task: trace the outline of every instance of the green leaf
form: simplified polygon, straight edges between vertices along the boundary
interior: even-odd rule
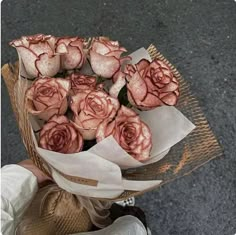
[[[52,77],[57,78],[65,78],[67,76],[67,72],[68,71],[64,70],[63,71],[58,73],[54,76]]]
[[[102,83],[107,80],[107,79],[100,76],[97,76],[96,79],[96,83],[98,84]]]
[[[121,105],[123,105],[129,107],[130,105],[129,100],[128,102],[127,91],[127,86],[125,85],[120,91],[118,95],[118,99]]]

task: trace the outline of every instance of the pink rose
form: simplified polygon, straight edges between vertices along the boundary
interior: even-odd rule
[[[72,97],[71,108],[74,114],[73,120],[80,129],[81,134],[83,135],[84,139],[90,140],[95,138],[96,134],[96,130],[98,126],[102,121],[107,120],[111,120],[116,114],[119,107],[119,103],[117,99],[111,97],[103,91],[97,91],[85,90]]]
[[[121,66],[121,62],[123,59],[127,59],[127,57],[121,59],[121,53],[126,52],[126,48],[120,47],[118,41],[111,41],[106,38],[102,37],[98,37],[100,38],[94,40],[92,43],[90,51],[90,60],[91,66],[93,70],[96,74],[105,78],[111,78],[115,73],[119,71]]]
[[[128,98],[130,103],[135,106],[141,109],[145,110],[154,108],[158,106],[165,105],[175,105],[177,102],[179,94],[179,86],[177,81],[168,65],[164,62],[160,60],[156,59],[151,63],[146,60],[142,60],[134,66],[128,65],[126,69],[126,78],[128,81],[127,87],[128,91]]]
[[[151,133],[149,127],[145,123],[141,121],[140,117],[132,110],[122,105],[115,119],[110,122],[106,120],[101,123],[98,127],[96,135],[97,142],[99,142],[108,136],[112,135],[120,146],[128,153],[137,160],[143,161],[149,158],[151,149],[152,148]]]
[[[28,73],[29,77],[34,78],[40,76],[53,76],[59,72],[60,66],[60,56],[55,54],[55,44],[56,38],[50,35],[37,34],[32,36],[24,36],[20,39],[14,40],[9,44],[14,47],[15,47],[18,53],[21,58],[27,73]]]
[[[34,115],[36,115],[43,120],[47,120],[56,114],[60,114],[60,115],[64,114],[67,110],[68,105],[67,100],[67,96],[69,92],[70,88],[70,83],[68,80],[61,78],[52,78],[47,77],[43,78],[39,78],[33,82],[33,83],[26,93],[26,100],[27,104],[28,112]]]
[[[64,116],[55,115],[45,124],[40,132],[40,136],[39,145],[42,148],[49,150],[66,154],[72,153],[76,153],[81,151],[83,146],[83,139],[80,133],[73,123],[72,123]]]
[[[73,73],[67,78],[69,79],[71,83],[71,87],[73,94],[76,94],[80,92],[80,91],[87,90],[95,90],[96,88],[96,77],[85,75],[77,73]]]
[[[164,62],[160,60],[156,59],[152,62],[143,59],[135,65],[128,64],[125,68],[123,73],[118,73],[114,85],[110,88],[110,93],[112,97],[117,97],[121,88],[127,83],[127,93],[129,102],[134,106],[142,110],[148,110],[163,105],[175,105],[177,102],[179,94],[179,87],[178,82],[175,77],[168,65]]]
[[[78,37],[61,37],[63,38],[58,38],[56,44],[56,52],[60,54],[61,54],[61,68],[69,70],[82,67],[83,63],[84,64],[86,57],[85,53],[83,49],[83,39],[82,39]]]

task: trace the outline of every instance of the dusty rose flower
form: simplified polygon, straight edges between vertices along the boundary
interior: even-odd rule
[[[68,70],[82,67],[83,63],[84,64],[86,57],[85,53],[83,49],[83,39],[82,39],[78,37],[60,37],[62,38],[57,38],[56,47],[56,52],[60,54],[61,54],[61,67],[62,69],[66,69]]]
[[[105,78],[111,78],[114,74],[120,70],[121,64],[124,59],[128,59],[126,58],[128,57],[120,58],[122,53],[127,51],[124,47],[120,47],[118,41],[111,41],[106,38],[102,37],[99,37],[99,39],[95,39],[92,44],[91,46],[90,53],[90,60],[91,66],[93,70],[96,74]]]
[[[71,87],[73,94],[76,94],[80,92],[80,91],[87,90],[95,90],[96,88],[96,77],[85,75],[77,73],[73,73],[67,78],[69,79],[71,83]]]
[[[165,105],[176,105],[179,94],[179,86],[177,81],[168,65],[160,60],[156,59],[151,63],[146,60],[142,60],[134,66],[130,65],[126,67],[126,78],[128,81],[127,87],[128,91],[128,97],[131,104],[141,109],[151,109],[158,106]]]
[[[164,62],[160,60],[156,59],[152,62],[143,59],[135,65],[127,64],[124,71],[125,72],[117,74],[120,75],[116,77],[116,81],[110,90],[110,94],[114,97],[118,96],[120,90],[127,82],[128,98],[130,103],[134,106],[140,108],[138,109],[147,110],[163,105],[175,105],[177,102],[179,94],[179,86],[177,81],[168,65]]]
[[[122,105],[114,121],[109,122],[105,120],[99,126],[97,130],[96,136],[97,142],[99,142],[108,136],[112,135],[120,146],[128,153],[137,160],[142,161],[148,159],[150,155],[151,147],[152,149],[151,133],[149,127],[145,123],[141,121],[140,117],[132,110]]]
[[[15,47],[18,53],[21,58],[27,73],[30,78],[41,76],[53,76],[59,72],[60,66],[60,56],[55,54],[55,44],[56,38],[50,35],[36,34],[38,35],[26,36],[22,36],[20,39],[14,40],[9,44],[14,47]]]
[[[70,83],[68,80],[61,78],[52,78],[47,77],[43,78],[39,78],[33,82],[33,83],[26,93],[26,100],[27,104],[28,112],[34,115],[36,115],[43,120],[47,120],[56,114],[60,114],[60,115],[64,114],[67,110],[68,105],[67,100],[67,96],[69,92],[70,88]]]
[[[83,144],[83,139],[79,131],[75,126],[75,125],[68,120],[66,116],[55,115],[45,124],[40,132],[40,136],[39,145],[42,148],[49,150],[66,154],[72,153],[76,153],[82,150]]]
[[[71,104],[71,108],[74,114],[73,120],[80,129],[81,134],[83,135],[84,139],[90,140],[95,138],[96,134],[96,130],[99,124],[104,120],[111,120],[116,114],[119,107],[119,103],[117,99],[111,97],[103,91],[98,91],[84,90],[79,93],[71,98],[72,99]]]

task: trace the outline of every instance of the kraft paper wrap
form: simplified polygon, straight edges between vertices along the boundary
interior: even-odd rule
[[[112,199],[117,197],[122,194],[125,190],[136,191],[143,191],[157,186],[163,181],[158,179],[150,180],[127,180],[122,174],[122,169],[126,169],[135,168],[151,164],[156,162],[163,158],[169,151],[172,147],[188,135],[195,127],[193,123],[189,120],[178,110],[172,106],[165,106],[156,108],[148,111],[139,112],[140,119],[148,125],[151,131],[153,144],[149,159],[141,162],[136,160],[124,150],[119,145],[111,135],[89,149],[78,153],[65,154],[51,151],[38,147],[38,135],[44,124],[36,115],[27,114],[27,104],[25,98],[25,92],[32,84],[32,80],[27,73],[24,63],[19,53],[19,78],[14,88],[17,109],[26,111],[19,114],[20,119],[28,118],[30,123],[31,133],[33,140],[33,145],[41,158],[44,162],[53,179],[59,187],[73,194],[93,198],[97,198]],[[142,59],[152,60],[148,52],[145,48],[140,48],[131,54],[131,63],[135,64]],[[86,74],[94,73],[88,64]],[[109,88],[109,80],[105,83]],[[96,165],[96,170],[93,169]]]
[[[206,119],[200,107],[198,102],[191,92],[187,83],[181,76],[174,66],[170,64],[166,58],[156,49],[154,45],[150,45],[147,49],[152,59],[157,58],[168,63],[172,70],[180,85],[180,98],[176,107],[180,111],[191,121],[193,122],[196,127],[189,135],[171,149],[165,157],[159,161],[151,164],[133,169],[122,170],[122,176],[129,180],[143,181],[146,180],[162,180],[160,184],[154,186],[142,191],[135,191],[125,190],[122,194],[115,198],[111,199],[99,198],[104,201],[115,201],[127,199],[128,197],[140,195],[147,191],[151,190],[160,186],[179,177],[189,174],[194,170],[212,159],[221,155],[222,154],[222,150],[218,142],[210,128]],[[2,74],[8,90],[12,106],[19,128],[21,135],[29,156],[39,168],[49,175],[50,173],[47,167],[39,156],[36,151],[31,133],[30,125],[26,110],[19,110],[16,105],[17,94],[13,91],[18,78],[18,61],[17,63],[4,65],[2,69]],[[81,212],[76,215],[72,227],[70,217],[67,213],[60,215],[59,223],[61,228],[63,227],[64,234],[75,232],[85,231],[90,229],[90,217]],[[48,197],[47,202],[51,204],[55,203],[60,205],[66,209],[67,203],[60,199],[56,200]],[[38,229],[43,235],[46,227],[46,221],[45,223],[40,219],[42,224]],[[59,215],[52,213],[51,222]],[[86,230],[80,229],[85,223]],[[73,207],[77,211],[77,205]],[[88,218],[85,222],[82,218]],[[74,210],[70,210],[71,214]],[[69,194],[64,191],[62,192]]]

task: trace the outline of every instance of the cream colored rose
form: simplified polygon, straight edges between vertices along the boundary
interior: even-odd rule
[[[86,59],[86,55],[83,49],[83,39],[82,39],[78,37],[58,37],[56,43],[56,52],[60,54],[61,56],[61,69],[65,69],[68,70],[82,67]]]
[[[26,36],[22,36],[20,39],[14,40],[9,44],[14,47],[15,47],[18,53],[21,58],[27,73],[28,73],[29,78],[33,78],[41,76],[53,76],[57,74],[60,69],[60,55],[55,54],[55,44],[56,40],[54,36],[49,35],[37,34],[38,35]]]
[[[113,77],[114,74],[119,71],[121,66],[121,62],[123,59],[127,59],[127,57],[123,58],[121,58],[121,53],[126,52],[126,48],[120,47],[118,41],[111,41],[106,38],[102,37],[99,38],[94,40],[91,46],[90,53],[90,60],[91,66],[93,70],[96,74],[105,78],[109,78]]]

